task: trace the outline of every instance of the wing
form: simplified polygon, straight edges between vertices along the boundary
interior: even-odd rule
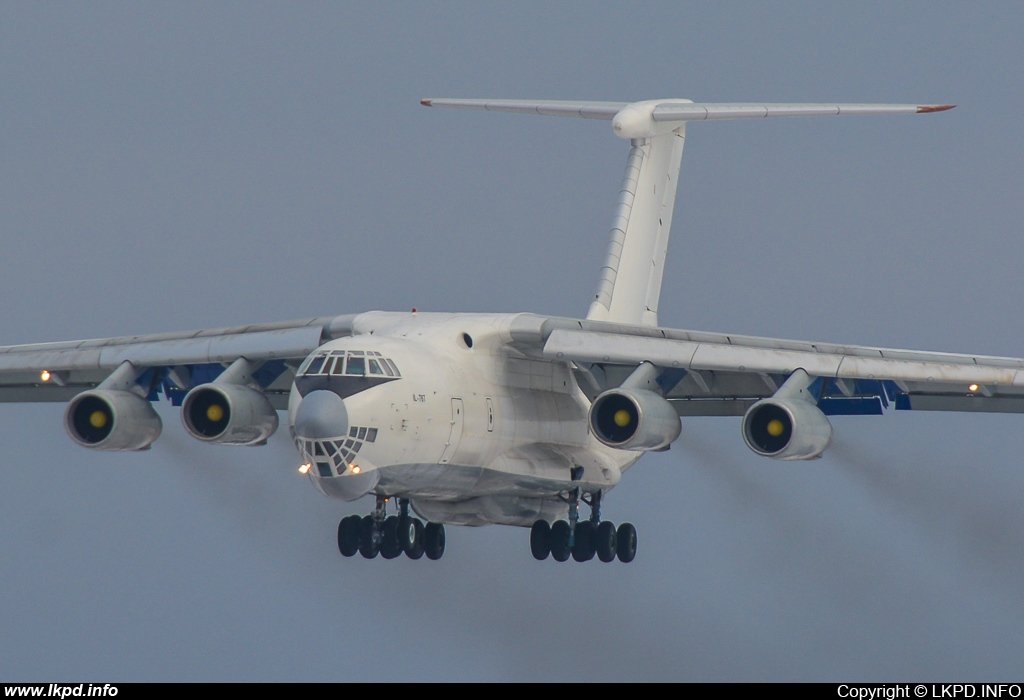
[[[828,415],[860,415],[879,414],[892,405],[898,410],[963,411],[1024,413],[1024,359],[841,345],[549,318],[522,336],[528,345],[535,344],[545,358],[573,361],[580,384],[592,398],[603,390],[619,386],[641,362],[649,361],[662,370],[657,380],[664,394],[680,415],[741,415],[757,401],[773,395],[794,371],[801,368],[816,379],[809,389],[821,410]]]
[[[285,409],[294,371],[304,358],[325,341],[351,334],[352,316],[338,316],[206,330],[39,344],[0,347],[0,402],[25,402],[68,401],[83,391],[95,388],[128,361],[138,371],[137,390],[155,401],[161,394],[177,406],[192,387],[214,380],[229,365],[240,358],[248,359],[256,368],[253,378],[276,409]]]

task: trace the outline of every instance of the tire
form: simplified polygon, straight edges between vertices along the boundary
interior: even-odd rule
[[[408,517],[405,523],[399,522],[400,541],[404,552],[410,559],[417,560],[423,556],[425,550],[424,533],[424,527],[422,521],[416,518]]]
[[[597,528],[594,537],[595,550],[598,557],[601,561],[607,563],[615,560],[617,553],[617,533],[614,523],[607,521],[602,521]]]
[[[624,563],[629,563],[635,558],[637,550],[637,533],[635,527],[629,523],[623,523],[618,527],[617,534],[617,556],[620,561]]]
[[[390,516],[385,519],[383,530],[383,535],[380,547],[380,553],[383,558],[388,560],[393,559],[401,555],[403,550],[399,541],[399,534],[398,530],[399,520],[398,516]]]
[[[563,562],[569,559],[571,553],[569,543],[571,531],[568,521],[560,520],[551,525],[550,544],[551,555],[556,561]]]
[[[551,552],[551,526],[546,520],[537,520],[533,525],[531,529],[530,540],[531,551],[534,558],[539,561],[547,559]]]
[[[572,549],[572,556],[575,561],[579,562],[583,562],[591,560],[595,554],[594,538],[595,534],[595,529],[593,523],[587,520],[577,522],[575,533],[574,543]]]
[[[433,560],[438,560],[444,555],[446,540],[444,526],[442,523],[426,523],[424,530],[424,537],[425,553],[428,559]]]
[[[359,552],[364,558],[371,559],[375,558],[379,551],[379,544],[373,539],[374,523],[373,515],[368,515],[360,518],[360,539]]]
[[[361,518],[358,516],[349,516],[340,520],[338,531],[338,544],[340,553],[346,557],[351,557],[359,552]]]

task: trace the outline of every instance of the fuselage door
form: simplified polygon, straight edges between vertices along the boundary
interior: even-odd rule
[[[442,465],[450,462],[454,455],[458,447],[463,432],[464,422],[464,407],[462,398],[452,398],[452,413],[450,434],[444,451],[439,461]]]

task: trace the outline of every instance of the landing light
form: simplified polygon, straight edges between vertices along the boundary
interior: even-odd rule
[[[361,473],[361,468],[357,465],[351,465],[351,470],[353,474],[357,474]],[[386,503],[387,499],[385,499]]]
[[[48,382],[51,378],[51,374],[49,371],[43,370],[40,375],[40,379],[44,382]]]
[[[307,474],[313,465],[310,463],[303,463],[299,468],[299,472],[302,474]]]
[[[973,393],[978,391],[979,389],[979,385],[977,384],[972,384],[968,387],[969,391]]]

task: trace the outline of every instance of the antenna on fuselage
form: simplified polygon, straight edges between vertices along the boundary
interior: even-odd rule
[[[657,314],[687,122],[726,119],[804,116],[873,115],[929,113],[952,109],[954,105],[697,103],[683,99],[653,100],[632,103],[522,100],[424,99],[420,104],[430,107],[443,107],[611,120],[614,135],[630,141],[631,147],[615,212],[605,262],[601,269],[599,283],[586,319],[638,325],[658,326]]]

